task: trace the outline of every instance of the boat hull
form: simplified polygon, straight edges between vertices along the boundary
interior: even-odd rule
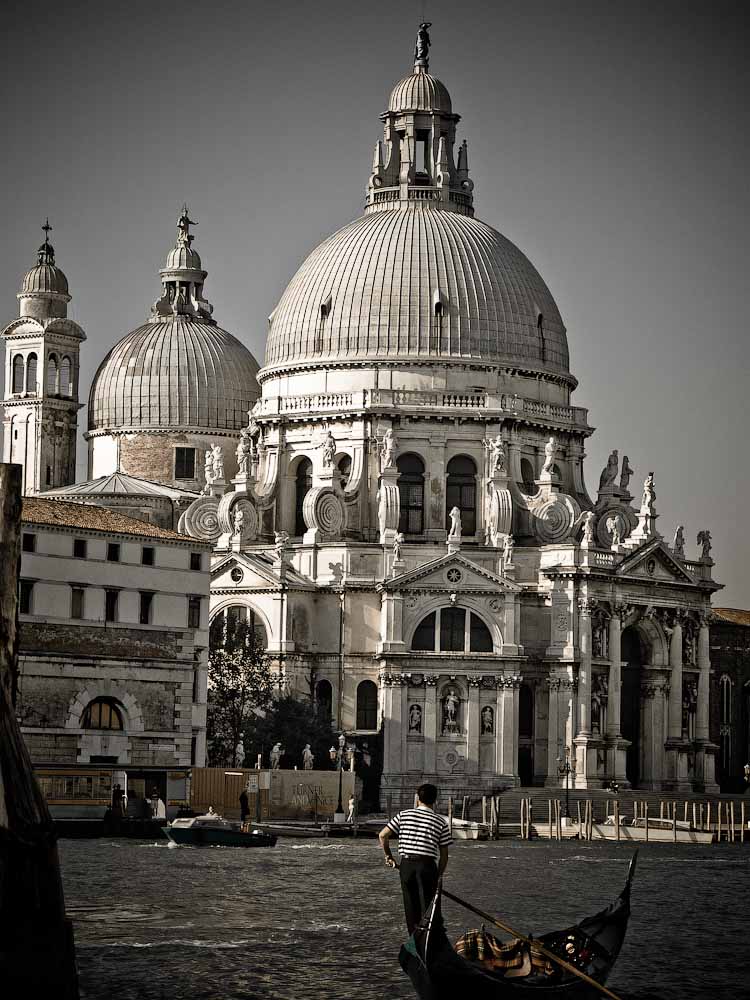
[[[274,834],[261,833],[257,834],[249,833],[243,833],[239,831],[203,828],[191,829],[176,829],[172,827],[163,827],[163,832],[171,841],[181,846],[218,846],[251,848],[275,846],[277,838]]]

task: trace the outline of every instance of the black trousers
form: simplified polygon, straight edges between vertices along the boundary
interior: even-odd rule
[[[438,884],[438,866],[434,858],[423,855],[413,855],[402,857],[400,861],[400,876],[406,922],[409,933],[413,932],[433,898]]]

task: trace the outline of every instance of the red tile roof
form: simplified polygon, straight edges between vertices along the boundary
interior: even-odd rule
[[[206,544],[168,529],[146,522],[100,506],[34,497],[24,497],[22,508],[22,522],[79,529],[83,531],[94,531],[173,541],[189,542],[198,546]]]

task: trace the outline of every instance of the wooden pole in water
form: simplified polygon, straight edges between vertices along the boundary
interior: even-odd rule
[[[582,817],[581,812],[581,803],[579,798],[576,802],[577,816],[577,823],[578,833],[579,839],[581,836]]]
[[[693,800],[692,807],[692,825],[695,830],[697,827],[697,803]]]
[[[735,804],[733,799],[730,804],[731,816],[731,840],[733,844],[735,840]]]
[[[468,796],[464,795],[462,801],[462,807],[461,818],[464,822],[467,818],[466,813],[467,812]]]
[[[744,843],[745,839],[746,816],[745,811],[745,803],[743,800],[741,803],[741,826],[740,843]]]
[[[721,843],[722,823],[722,803],[720,799],[717,804],[717,843]]]
[[[620,839],[620,818],[619,799],[615,799],[614,804],[614,819],[616,831],[616,839],[619,843]]]
[[[552,839],[552,828],[553,808],[552,801],[550,798],[548,801],[548,807],[549,829],[549,839]]]
[[[54,825],[45,800],[35,779],[32,763],[17,722],[15,708],[18,673],[17,595],[20,560],[22,466],[0,463],[0,981],[6,996],[48,996],[58,1000],[75,1000],[79,997],[72,924],[66,916]]]
[[[712,832],[711,808],[711,804],[710,800],[707,804],[707,814],[706,825],[709,832]]]
[[[663,820],[664,816],[664,801],[660,799],[660,809],[659,816],[660,820]]]
[[[482,795],[482,821],[483,825],[487,826],[487,800],[486,795]]]

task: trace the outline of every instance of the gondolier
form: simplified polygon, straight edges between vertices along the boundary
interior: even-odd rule
[[[384,853],[386,866],[396,867],[396,862],[391,852],[390,839],[393,835],[399,840],[399,866],[406,922],[410,935],[429,905],[436,891],[439,879],[448,864],[448,848],[452,842],[449,826],[445,819],[434,812],[433,807],[437,799],[438,789],[434,784],[424,783],[417,790],[417,807],[400,811],[380,832],[379,839]]]

